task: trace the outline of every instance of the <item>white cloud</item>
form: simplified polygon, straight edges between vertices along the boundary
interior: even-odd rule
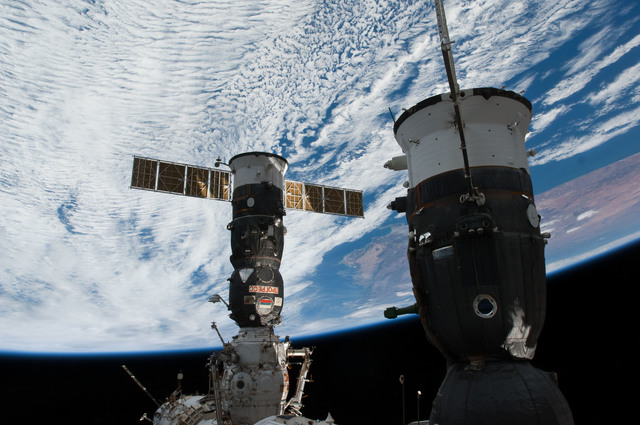
[[[613,82],[605,87],[599,92],[589,97],[589,102],[594,105],[601,103],[609,104],[616,101],[619,101],[620,97],[627,97],[631,88],[637,89],[640,78],[640,63],[638,63],[628,68],[618,75]],[[636,38],[640,41],[640,35]]]
[[[547,111],[540,114],[535,115],[532,120],[531,127],[533,132],[542,131],[548,126],[556,121],[560,117],[570,109],[570,107],[566,105],[562,105],[558,107]]]
[[[543,101],[544,104],[551,105],[564,100],[583,89],[590,83],[593,78],[608,67],[621,59],[640,44],[640,34],[629,41],[612,49],[612,51],[600,60],[595,59],[603,49],[597,42],[595,48],[592,43],[588,45],[591,49],[586,52],[582,51],[578,58],[580,58],[580,64],[584,66],[581,72],[574,73],[573,66],[565,79],[564,78],[551,90]],[[613,29],[607,27],[606,32],[610,34],[614,33]],[[582,58],[589,57],[588,63],[583,63]],[[604,37],[601,42],[610,41],[608,37]]]
[[[582,137],[573,137],[563,142],[554,145],[537,154],[530,162],[533,165],[539,165],[572,157],[578,154],[588,151],[605,143],[618,136],[626,133],[631,129],[637,127],[640,123],[640,105],[634,109],[623,112],[603,122],[598,124],[590,130],[590,133]]]
[[[358,3],[297,1],[253,2],[150,2],[137,0],[86,3],[67,0],[0,4],[0,148],[0,203],[4,208],[0,221],[0,328],[1,350],[64,351],[139,350],[204,346],[218,343],[208,324],[214,319],[227,338],[238,330],[223,307],[206,303],[212,293],[227,294],[231,271],[228,224],[232,217],[229,204],[128,189],[132,154],[208,166],[219,156],[225,159],[249,150],[278,152],[291,162],[287,178],[365,190],[365,220],[292,212],[284,218],[288,231],[281,270],[287,293],[282,331],[295,335],[375,320],[386,303],[382,290],[357,293],[371,303],[358,310],[352,297],[338,301],[352,308],[352,321],[331,317],[306,322],[311,298],[335,283],[315,280],[333,250],[353,243],[352,253],[369,244],[380,229],[387,226],[402,234],[407,226],[384,206],[403,192],[401,184],[406,175],[382,169],[384,161],[399,154],[387,108],[398,111],[447,88],[435,28],[435,14],[424,3],[363,1]],[[497,1],[446,4],[461,86],[500,85],[515,77],[519,89],[535,85],[538,73],[529,70],[599,14],[606,2],[552,1],[513,2]],[[588,140],[568,140],[541,153],[545,162],[603,142],[637,124],[637,109],[600,123]],[[541,132],[567,113],[565,107],[555,106],[535,119],[535,131]],[[635,48],[634,38],[594,65],[596,73]],[[600,97],[633,87],[619,79],[602,89]],[[409,281],[407,287],[387,288],[396,303],[410,297]],[[383,258],[390,263],[397,257],[406,273],[404,250]],[[574,61],[567,69],[577,75],[582,64]]]
[[[598,214],[598,210],[590,210],[579,214],[576,218],[576,221],[581,221],[587,218],[593,217],[593,216]]]

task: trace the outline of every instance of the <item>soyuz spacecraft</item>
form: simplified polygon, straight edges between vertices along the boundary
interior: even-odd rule
[[[232,220],[227,227],[231,234],[231,260],[234,270],[229,280],[229,303],[225,302],[240,330],[230,343],[224,342],[222,351],[213,353],[208,362],[210,381],[208,395],[184,395],[179,389],[153,414],[154,425],[330,425],[334,423],[330,415],[322,422],[302,417],[302,398],[313,351],[309,348],[293,349],[288,337],[282,342],[272,328],[280,323],[284,297],[283,279],[279,271],[286,231],[283,221],[285,208],[363,218],[362,191],[283,180],[289,163],[282,157],[271,153],[251,152],[233,156],[226,165],[230,171],[162,161],[148,158],[134,157],[131,188],[141,189],[232,202]],[[292,358],[301,362],[294,394],[289,398],[289,368]],[[209,301],[223,301],[217,293]],[[216,168],[223,163],[219,159]]]
[[[408,171],[408,189],[406,195],[391,202],[389,208],[406,215],[409,230],[408,259],[416,304],[427,338],[447,359],[447,372],[433,403],[429,424],[468,424],[573,425],[572,414],[552,374],[537,369],[530,364],[545,319],[546,303],[544,248],[548,235],[540,233],[540,218],[536,210],[527,157],[532,153],[525,150],[525,138],[532,115],[532,104],[518,93],[493,88],[458,89],[442,0],[435,3],[442,52],[451,92],[429,97],[408,109],[394,122],[394,135],[404,154],[389,161],[385,168]],[[391,307],[384,314],[391,319],[403,311]]]

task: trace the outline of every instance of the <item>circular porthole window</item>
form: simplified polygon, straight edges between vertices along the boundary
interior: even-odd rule
[[[498,306],[496,301],[491,295],[485,294],[479,294],[473,301],[474,310],[477,315],[482,318],[492,318],[496,314]]]
[[[259,280],[264,283],[270,283],[272,282],[274,278],[274,274],[273,270],[269,267],[263,267],[259,269],[258,268],[257,275]]]

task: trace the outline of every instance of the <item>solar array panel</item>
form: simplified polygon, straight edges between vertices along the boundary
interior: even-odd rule
[[[230,173],[226,171],[158,160],[148,158],[134,157],[131,186],[133,188],[178,194],[194,197],[223,200],[230,200]]]
[[[342,215],[358,217],[364,217],[362,192],[343,188],[324,186],[307,183],[288,181],[285,181],[285,208],[322,213]]]
[[[177,194],[193,197],[223,200],[230,200],[230,182],[231,172],[141,157],[134,157],[131,184],[132,188]],[[353,190],[285,180],[285,208],[322,213],[360,217],[364,217],[362,192]]]

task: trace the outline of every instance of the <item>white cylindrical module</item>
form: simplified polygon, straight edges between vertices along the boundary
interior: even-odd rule
[[[525,136],[531,119],[531,105],[528,100],[514,93],[497,89],[484,88],[461,91],[459,98],[461,114],[464,121],[464,131],[470,167],[484,167],[488,166],[505,167],[528,170],[527,156],[524,145]],[[407,156],[410,187],[414,187],[421,182],[442,173],[463,168],[463,157],[460,150],[460,136],[455,124],[454,105],[448,93],[431,97],[419,103],[402,114],[395,125],[395,138]]]
[[[229,165],[234,175],[234,190],[239,187],[249,184],[257,184],[265,182],[271,182],[275,187],[284,188],[284,175],[288,167],[288,163],[286,159],[276,154],[260,152],[250,152],[241,154],[235,156],[229,161]]]

